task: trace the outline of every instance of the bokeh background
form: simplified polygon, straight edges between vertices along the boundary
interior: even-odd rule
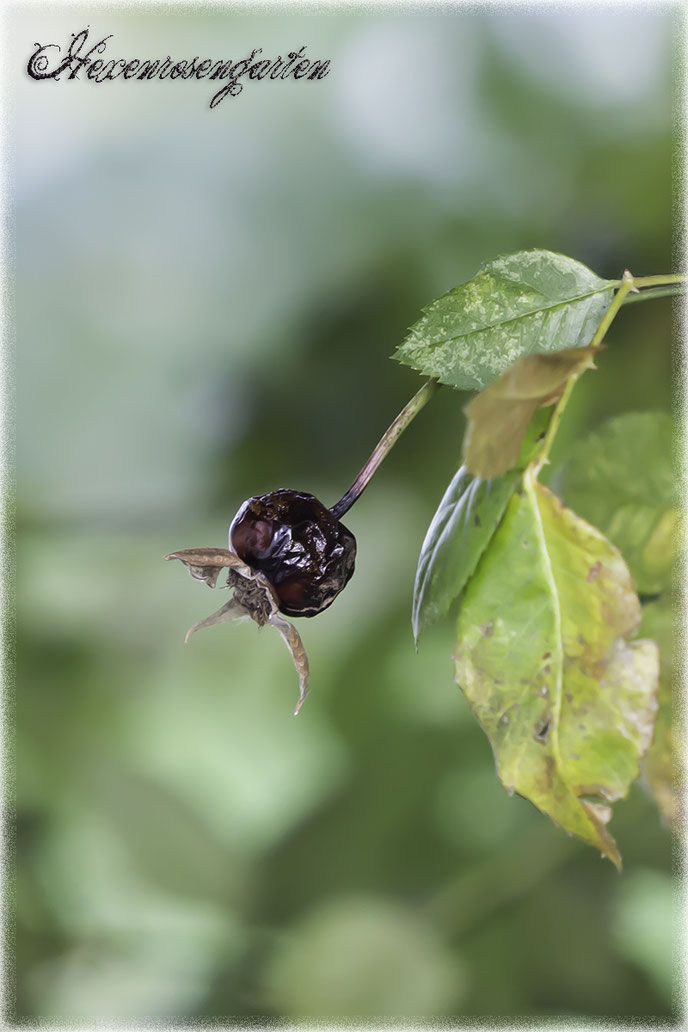
[[[616,808],[612,827],[626,862],[623,875],[498,784],[490,748],[453,681],[451,620],[428,633],[415,654],[409,622],[414,568],[425,530],[460,459],[464,397],[445,389],[418,418],[345,521],[358,539],[357,574],[331,610],[299,625],[311,659],[312,693],[295,721],[296,677],[280,637],[248,623],[210,629],[183,646],[186,628],[218,607],[223,598],[161,558],[176,548],[225,543],[228,524],[243,498],[282,486],[311,491],[330,505],[343,493],[382,432],[421,381],[388,357],[427,301],[469,277],[497,253],[542,246],[577,257],[602,275],[668,273],[675,265],[681,16],[677,7],[330,10],[17,6],[5,14],[13,223],[13,362],[16,388],[16,692],[8,710],[16,799],[16,865],[10,884],[16,1016],[68,1021],[322,1016],[326,1018],[671,1016],[676,924],[671,839],[641,786]],[[310,55],[331,58],[332,72],[322,82],[254,82],[210,112],[210,82],[34,82],[24,72],[36,41],[61,43],[88,24],[94,40],[112,32],[109,56],[242,57],[257,45],[275,55],[306,43]],[[585,376],[569,409],[556,452],[613,413],[672,407],[672,305],[662,300],[622,311],[595,374]]]

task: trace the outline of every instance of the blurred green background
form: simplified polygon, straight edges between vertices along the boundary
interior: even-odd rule
[[[429,632],[416,655],[409,624],[413,575],[425,529],[460,459],[464,397],[445,388],[414,423],[345,521],[359,541],[356,577],[330,610],[298,624],[311,658],[312,695],[295,721],[296,677],[279,635],[247,623],[210,629],[184,647],[184,631],[224,601],[162,556],[182,547],[225,544],[228,524],[243,498],[283,486],[307,490],[331,505],[347,487],[380,435],[421,381],[388,357],[426,302],[468,277],[496,254],[540,246],[578,257],[602,276],[672,272],[680,8],[329,11],[23,6],[5,15],[10,60],[16,407],[16,693],[10,707],[16,775],[15,1016],[64,1020],[301,1017],[650,1016],[671,1017],[676,922],[671,839],[641,787],[616,807],[612,828],[626,863],[623,875],[498,784],[488,743],[452,680],[452,621]],[[87,24],[114,57],[243,57],[258,45],[270,56],[307,44],[309,55],[331,58],[332,72],[322,82],[254,82],[210,112],[210,82],[34,82],[23,70],[36,42],[61,44]],[[586,375],[567,411],[556,453],[612,414],[672,405],[672,304],[664,299],[621,312],[595,374]]]

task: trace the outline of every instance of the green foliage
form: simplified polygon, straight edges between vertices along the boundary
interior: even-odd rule
[[[464,441],[464,454],[467,467],[475,475],[488,478],[504,473],[517,463],[526,432],[538,407],[552,405],[560,398],[570,377],[578,377],[586,369],[595,367],[592,356],[596,349],[585,347],[568,349],[552,354],[527,355],[521,358],[494,383],[479,394],[465,407],[468,425]]]
[[[472,476],[463,465],[452,480],[429,527],[420,553],[414,586],[412,620],[414,635],[417,643],[424,626],[432,623],[446,613],[455,599],[459,597],[491,539],[509,500],[519,481],[519,474],[515,471],[491,480],[484,480]]]
[[[423,628],[446,614],[453,602],[459,597],[489,542],[520,479],[520,473],[532,458],[549,421],[550,413],[540,409],[531,421],[522,444],[519,467],[509,471],[505,475],[486,480],[472,476],[463,465],[452,480],[429,527],[421,549],[414,586],[412,620],[414,635],[417,643]]]
[[[440,1015],[464,1002],[465,978],[462,960],[450,951],[428,924],[414,911],[379,897],[370,895],[345,898],[319,907],[303,921],[275,952],[267,971],[268,992],[279,1014],[289,1017],[324,1018],[333,1016],[354,1018],[366,1015],[402,1014],[408,1016]]]
[[[672,572],[680,515],[677,491],[672,469],[673,425],[671,417],[663,412],[627,413],[609,420],[599,429],[575,445],[557,477],[557,484],[566,500],[587,518],[596,523],[624,554],[639,590],[648,594],[660,593],[660,597],[644,606],[640,634],[656,640],[660,653],[659,706],[652,745],[643,765],[645,774],[664,819],[674,828],[679,822],[681,805],[678,764],[678,730],[672,703],[672,688],[674,676]]]
[[[630,872],[621,884],[613,921],[613,933],[621,954],[627,957],[639,971],[646,973],[669,998],[677,985],[679,951],[675,949],[676,935],[679,931],[675,916],[675,892],[671,877],[666,874],[642,868]],[[667,928],[673,928],[674,936],[670,938],[666,935]]]
[[[456,287],[424,308],[424,315],[413,327],[393,357],[424,374],[461,389],[481,390],[509,369],[520,356],[589,345],[610,302],[616,283],[599,277],[580,263],[562,255],[542,250],[521,251],[486,263],[473,279]]]
[[[649,286],[678,277],[649,277],[637,281],[626,272],[621,285],[599,280],[576,263],[575,283],[561,280],[570,260],[544,252],[525,252],[487,264],[475,279],[432,303],[401,349],[402,360],[457,386],[469,385],[454,374],[461,367],[479,385],[501,375],[468,403],[463,466],[452,481],[426,535],[417,569],[413,610],[415,637],[463,594],[457,629],[455,675],[492,744],[499,775],[508,790],[525,796],[563,828],[595,846],[620,867],[620,853],[607,828],[613,802],[626,796],[646,756],[645,773],[666,819],[674,823],[678,815],[675,732],[671,714],[671,659],[664,654],[658,704],[659,654],[654,640],[624,640],[639,630],[641,607],[633,577],[644,592],[669,588],[678,512],[671,474],[672,426],[668,416],[649,413],[618,417],[575,449],[562,475],[565,494],[591,523],[574,513],[537,482],[575,381],[590,367],[613,318],[636,283]],[[663,653],[670,652],[666,624],[671,609],[665,599],[645,612],[644,632],[663,641]],[[516,298],[514,282],[540,290],[540,307],[526,289]],[[541,298],[560,299],[548,308]],[[543,346],[543,325],[549,335]]]
[[[557,480],[557,485],[566,501],[603,531],[621,550],[629,565],[639,591],[650,594],[670,590],[674,547],[679,521],[677,492],[672,470],[673,428],[670,416],[662,412],[628,413],[607,421],[603,427],[575,445]]]
[[[656,705],[657,649],[650,641],[623,642],[640,622],[640,607],[624,560],[600,533],[562,506],[554,494],[527,477],[524,493],[514,496],[475,577],[466,590],[457,626],[456,677],[492,744],[499,775],[506,788],[526,796],[560,825],[598,848],[620,866],[617,846],[605,826],[611,815],[609,804],[624,797],[639,771],[639,759],[649,748]]]

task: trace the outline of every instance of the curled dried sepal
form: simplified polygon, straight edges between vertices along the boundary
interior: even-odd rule
[[[187,644],[192,634],[198,630],[207,627],[220,623],[243,618],[249,615],[246,609],[232,598],[229,602],[225,603],[217,612],[193,625],[187,632],[185,638],[185,644]]]
[[[221,568],[234,568],[249,580],[252,575],[251,569],[234,553],[222,548],[206,547],[207,548],[185,549],[165,555],[166,560],[177,559],[187,566],[192,577],[203,581],[211,587],[215,587]]]
[[[298,714],[309,690],[309,665],[307,655],[300,636],[295,627],[279,613],[277,596],[272,586],[263,574],[253,570],[234,553],[226,549],[216,548],[198,548],[181,550],[167,555],[165,559],[178,559],[187,567],[192,577],[203,581],[211,587],[215,587],[221,570],[228,567],[227,587],[233,588],[234,596],[216,612],[191,627],[184,638],[186,643],[195,631],[215,624],[249,616],[260,626],[267,624],[276,627],[290,650],[299,678],[299,699],[293,715]]]
[[[278,613],[273,613],[267,621],[277,628],[291,653],[294,664],[299,675],[300,689],[299,698],[294,713],[295,717],[299,712],[309,690],[309,661],[300,636],[294,625],[285,619]]]

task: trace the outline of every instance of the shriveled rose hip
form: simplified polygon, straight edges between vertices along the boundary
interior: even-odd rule
[[[264,495],[250,498],[240,507],[229,529],[229,547],[250,567],[263,573],[276,591],[281,611],[290,616],[314,616],[326,609],[346,585],[353,574],[356,550],[354,535],[313,495],[288,489],[280,489]]]

